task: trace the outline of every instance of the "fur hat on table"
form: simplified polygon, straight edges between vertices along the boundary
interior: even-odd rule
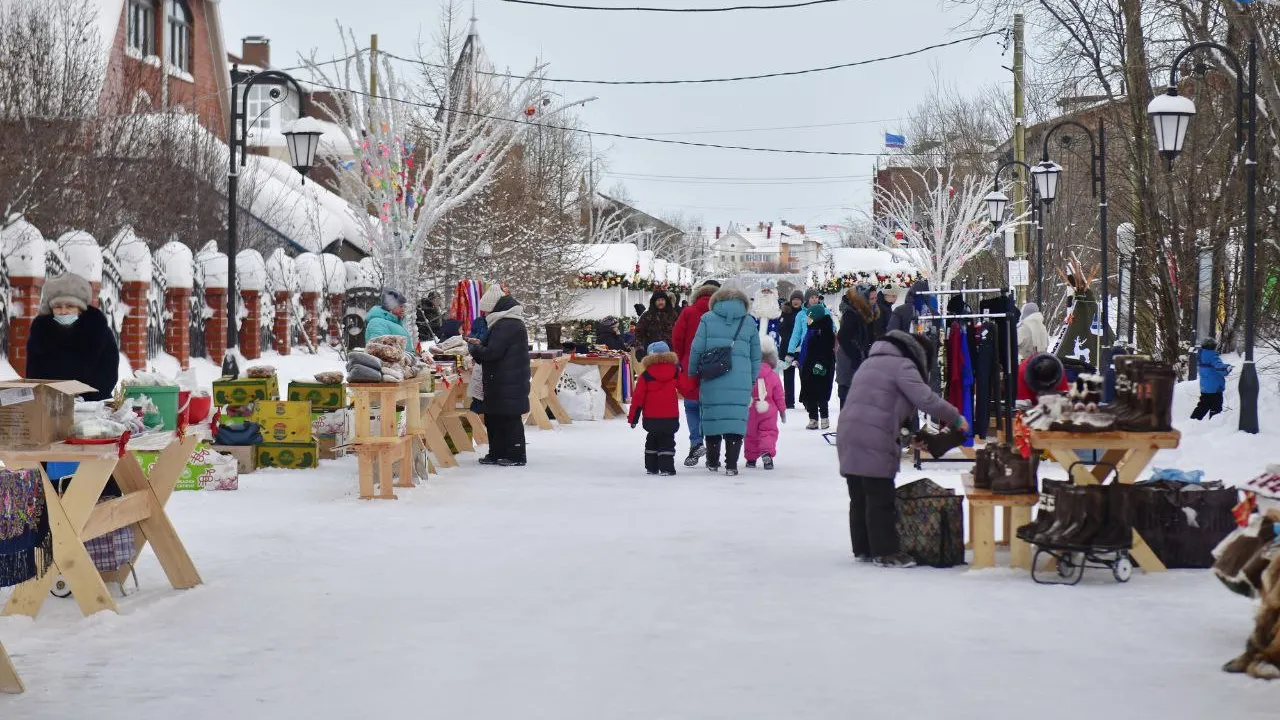
[[[44,283],[41,302],[38,314],[43,315],[52,314],[52,305],[60,303],[75,305],[82,311],[87,310],[91,301],[92,288],[88,280],[71,273],[65,273],[59,276],[49,279]]]

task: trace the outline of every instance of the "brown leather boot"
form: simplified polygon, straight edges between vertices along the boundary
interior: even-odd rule
[[[923,428],[915,434],[915,439],[924,444],[926,449],[934,459],[943,458],[950,451],[964,444],[966,438],[963,432],[949,428],[934,432]]]
[[[1065,529],[1058,537],[1059,544],[1074,547],[1091,547],[1093,540],[1106,522],[1106,497],[1104,487],[1099,485],[1090,485],[1080,488],[1083,492],[1083,510],[1072,525]]]
[[[1126,412],[1117,416],[1117,425],[1121,430],[1133,432],[1149,432],[1151,427],[1151,386],[1146,374],[1158,364],[1152,361],[1144,360],[1133,365],[1130,369],[1129,377],[1131,382],[1130,399]]]
[[[1035,470],[1031,459],[1023,458],[1019,452],[1012,448],[1006,448],[1002,446],[1000,463],[1003,472],[993,477],[991,491],[995,494],[1011,495],[1016,494],[1030,494],[1038,492]]]
[[[1061,489],[1071,483],[1044,479],[1040,505],[1035,518],[1032,523],[1019,527],[1016,531],[1016,536],[1023,541],[1030,543],[1034,543],[1034,538],[1048,531],[1052,526],[1056,519],[1057,498]]]
[[[1165,364],[1155,368],[1150,368],[1147,375],[1150,392],[1150,427],[1153,432],[1167,432],[1173,430],[1172,417],[1172,412],[1174,389],[1177,381],[1174,370]]]
[[[990,490],[993,474],[993,451],[992,446],[985,446],[975,451],[974,480],[974,485],[975,489]]]
[[[1116,483],[1104,487],[1106,502],[1106,522],[1102,529],[1093,537],[1091,545],[1097,548],[1118,550],[1132,548],[1132,486]]]

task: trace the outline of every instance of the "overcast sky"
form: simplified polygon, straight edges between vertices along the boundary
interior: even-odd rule
[[[899,53],[967,36],[963,13],[944,10],[942,0],[855,0],[795,9],[695,14],[580,11],[518,5],[495,0],[475,0],[480,36],[495,65],[524,73],[539,56],[549,64],[548,76],[591,79],[672,79],[732,76],[818,67]],[[592,130],[749,146],[880,153],[885,132],[898,132],[902,118],[931,91],[936,77],[963,90],[997,82],[1012,86],[999,37],[867,66],[797,77],[708,85],[639,87],[576,85],[556,86],[570,101],[595,95],[600,98],[583,108],[582,118]],[[596,137],[595,144],[641,208],[656,215],[673,210],[700,217],[706,225],[777,220],[814,225],[838,221],[867,209],[875,157],[795,156],[661,145]],[[243,35],[263,34],[272,39],[273,64],[284,67],[314,47],[324,56],[340,54],[335,19],[351,27],[361,39],[377,32],[382,49],[412,56],[419,37],[429,38],[438,19],[438,0],[276,0],[253,2],[222,2],[228,49],[235,52]],[[627,6],[710,7],[740,4],[780,4],[782,0],[583,0],[575,4]],[[833,127],[778,130],[749,129],[836,123]],[[781,178],[842,177],[856,177],[805,183]],[[672,176],[731,180],[675,180]],[[608,189],[616,178],[606,178],[599,187]],[[643,179],[623,175],[669,176]]]

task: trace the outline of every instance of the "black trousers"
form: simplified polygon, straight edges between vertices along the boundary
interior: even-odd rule
[[[724,434],[726,435],[706,436],[705,441],[707,452],[707,468],[716,468],[720,467],[720,452],[722,444],[724,448],[724,466],[728,469],[737,469],[738,463],[743,446],[744,436],[736,434]]]
[[[675,464],[676,442],[674,432],[663,432],[647,431],[645,450],[645,469],[650,473],[666,472],[675,473]]]
[[[895,484],[892,478],[875,478],[847,475],[846,479],[850,499],[849,522],[852,550],[855,555],[877,558],[899,553],[899,540],[896,528],[895,497]]]
[[[850,387],[850,385],[837,385],[837,392],[839,403],[839,407],[842,409],[845,403]]]
[[[785,369],[783,374],[786,409],[792,409],[795,407],[795,392],[796,368],[789,364]]]
[[[1199,402],[1191,416],[1192,419],[1199,420],[1210,418],[1223,411],[1223,392],[1215,393],[1201,393]]]
[[[485,426],[489,436],[489,455],[496,460],[504,459],[517,462],[526,462],[525,431],[522,415],[501,415],[489,413],[484,416]]]
[[[807,411],[811,420],[826,419],[829,417],[829,398],[816,401],[807,401],[803,403]]]

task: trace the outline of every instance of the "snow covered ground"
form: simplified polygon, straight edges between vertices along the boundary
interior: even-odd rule
[[[848,548],[845,487],[836,470],[835,451],[794,417],[784,429],[777,469],[727,478],[697,468],[672,479],[648,478],[641,469],[643,434],[617,421],[529,432],[531,466],[519,469],[480,468],[473,457],[391,503],[356,500],[355,459],[324,463],[318,471],[263,471],[244,477],[238,493],[177,493],[169,512],[207,584],[186,592],[172,591],[149,552],[137,568],[143,591],[120,601],[122,614],[82,619],[73,602],[50,598],[38,620],[0,617],[0,634],[30,690],[23,696],[0,696],[0,719],[62,719],[91,710],[103,720],[182,717],[186,720],[377,717],[605,719],[958,718],[1275,718],[1280,707],[1280,687],[1220,672],[1221,663],[1238,653],[1251,626],[1252,607],[1200,570],[1136,577],[1125,586],[1096,571],[1075,588],[1035,586],[1025,574],[1006,570],[885,570],[853,563]],[[1185,448],[1157,461],[1240,482],[1263,468],[1280,436],[1280,400],[1268,395],[1262,437],[1238,436],[1229,417],[1190,428]],[[307,375],[317,358],[297,357],[273,360],[286,377]],[[954,465],[900,475],[902,482],[925,475],[955,487]],[[1189,413],[1193,390],[1180,387],[1178,416]]]

